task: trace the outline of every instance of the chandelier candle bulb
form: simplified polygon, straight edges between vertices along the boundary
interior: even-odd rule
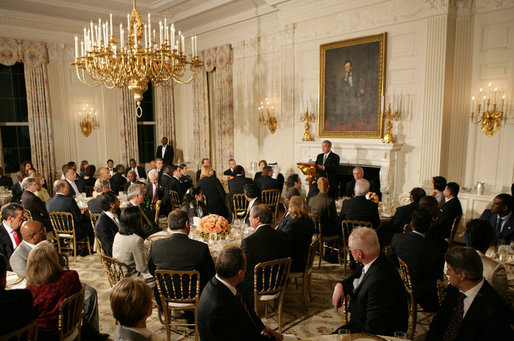
[[[124,32],[123,27],[122,29],[120,24],[120,39],[121,49],[125,48],[124,47]],[[122,52],[124,51],[119,51]]]
[[[81,52],[80,56],[83,57],[84,55],[84,43],[85,42],[81,41]]]
[[[162,23],[160,20],[159,25],[159,38],[160,36],[159,44],[162,45],[163,37],[163,30]]]
[[[134,29],[133,27],[134,33],[134,48],[137,49],[138,40],[137,37],[137,32],[136,23],[134,23]]]
[[[174,48],[175,44],[175,28],[173,22],[170,29],[171,40],[170,45],[172,49]]]
[[[109,24],[110,32],[110,36],[114,37],[113,28],[112,13],[110,13],[110,20]]]
[[[144,28],[144,43],[145,48],[148,48],[147,33],[147,26],[145,23]]]
[[[181,50],[182,54],[185,54],[185,49],[184,38],[185,40],[184,35],[181,35],[181,39],[182,51]]]
[[[151,44],[151,31],[152,33],[151,28],[151,15],[152,14],[148,13],[148,33],[150,41]]]
[[[78,38],[79,37],[75,36],[75,59],[79,58],[78,57]]]

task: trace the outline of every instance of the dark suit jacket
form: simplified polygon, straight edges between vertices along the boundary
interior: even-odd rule
[[[338,181],[337,170],[339,166],[340,160],[340,156],[331,151],[326,160],[325,161],[325,170],[316,169],[319,176],[327,176],[330,186],[329,195],[334,198],[338,190]],[[315,164],[323,165],[323,160],[324,154],[318,154]]]
[[[55,196],[49,199],[46,203],[46,207],[48,212],[67,212],[72,213],[76,230],[77,236],[79,239],[89,235],[92,229],[90,221],[88,216],[81,213],[79,208],[74,198],[67,196],[56,194]]]
[[[258,316],[255,313],[253,308],[246,303],[247,309],[245,310],[238,297],[233,295],[229,288],[222,283],[214,276],[207,285],[201,295],[198,310],[198,330],[202,341],[238,341],[245,340],[252,341],[256,340],[271,341],[260,333],[265,327]]]
[[[235,178],[236,174],[233,171],[233,170],[229,168],[230,169],[225,170],[223,174],[227,176],[234,176]]]
[[[314,231],[314,224],[310,216],[305,218],[300,218],[292,219],[283,227],[277,230],[284,232],[288,235],[291,245],[291,254],[292,262],[290,272],[301,272],[305,271],[306,261],[307,261],[308,251]]]
[[[93,199],[89,200],[87,204],[89,209],[90,213],[102,213],[102,210],[99,203],[99,200],[101,196],[101,194],[99,194]]]
[[[127,180],[121,173],[117,173],[117,171],[111,178],[110,180],[111,184],[111,190],[115,192],[116,195],[118,195],[120,191],[123,191],[123,187],[127,181]]]
[[[284,215],[284,216],[281,217],[281,219],[275,228],[276,230],[286,232],[282,230],[285,228],[284,227],[294,219],[288,214],[288,211],[286,211]]]
[[[261,192],[265,190],[274,189],[280,189],[278,180],[272,178],[268,176],[259,176],[255,181],[255,183]]]
[[[504,239],[504,244],[509,245],[514,239],[514,214],[511,214],[510,220],[506,221],[504,225],[500,235],[498,236],[495,229],[495,244],[499,244],[497,242],[498,239]],[[491,209],[486,209],[480,217],[479,219],[482,220],[488,221],[494,229],[496,226],[497,221],[498,217],[498,214],[492,213]]]
[[[398,233],[393,236],[390,249],[390,256],[396,264],[398,264],[397,257],[399,257],[408,265],[412,280],[415,297],[417,302],[427,311],[437,311],[438,306],[437,301],[437,290],[436,283],[438,279],[443,280],[444,254],[429,240],[413,232],[406,233]]]
[[[345,294],[351,294],[351,300],[349,308],[351,315],[350,321],[346,327],[353,333],[357,333],[361,332],[374,334],[387,335],[392,335],[396,331],[406,331],[408,324],[408,311],[406,294],[403,283],[397,270],[391,260],[386,256],[381,254],[373,263],[365,274],[363,279],[357,288],[353,288],[353,280],[360,277],[363,268],[358,269],[354,274],[342,282]]]
[[[129,187],[134,183],[130,182],[127,181],[123,186],[123,191],[126,192],[127,192]],[[144,183],[138,180],[136,180],[135,184],[142,184]]]
[[[420,206],[415,202],[411,202],[410,204],[403,206],[397,208],[395,214],[389,222],[385,222],[381,224],[377,232],[379,236],[380,242],[382,246],[390,245],[392,238],[395,233],[399,233],[403,232],[403,228],[406,224],[410,224],[411,218],[411,213]]]
[[[357,196],[353,198],[344,201],[340,216],[341,220],[354,220],[371,222],[373,224],[373,228],[376,229],[380,223],[380,219],[378,211],[378,204],[377,204],[370,200],[367,200],[365,196]]]
[[[79,193],[76,193],[72,186],[68,183],[69,189],[69,196],[73,197],[83,192],[85,192],[85,188],[83,180],[76,178],[78,179],[74,182],[78,189]],[[65,181],[67,181],[66,179]]]
[[[149,181],[146,185],[146,195],[149,199],[151,203],[153,196],[153,184],[150,182]],[[157,184],[157,199],[158,201],[160,197],[161,199],[163,195],[162,193],[158,183]]]
[[[226,217],[228,216],[227,209],[225,205],[225,191],[219,180],[214,176],[213,176],[203,178],[197,183],[197,187],[201,188],[203,193],[206,197],[207,203],[207,207],[210,213],[215,214]]]
[[[33,320],[33,300],[31,292],[25,289],[14,289],[10,290],[0,289],[0,336],[23,327]]]
[[[243,176],[237,175],[239,176],[236,176],[232,179],[228,181],[228,185],[230,196],[230,204],[232,208],[233,206],[233,201],[232,199],[234,194],[243,194],[244,192],[244,185],[254,182],[249,178],[247,178]]]
[[[461,204],[458,198],[454,198],[450,200],[445,202],[441,208],[437,221],[433,224],[431,229],[429,233],[429,238],[439,239],[443,239],[449,237],[453,222],[455,218],[463,213]]]
[[[112,247],[115,235],[118,231],[118,227],[114,221],[104,212],[98,217],[95,225],[95,229],[96,235],[100,242],[107,256],[112,257]]]
[[[21,200],[22,198],[22,206],[30,211],[33,219],[42,223],[45,228],[47,232],[52,231],[52,227],[48,212],[46,208],[45,203],[38,197],[33,193],[28,190],[25,190],[22,195]]]
[[[196,183],[197,181],[197,184],[200,179],[201,173],[201,169],[197,171],[196,176]],[[216,173],[213,169],[213,177],[217,177],[216,174]]]
[[[187,235],[180,233],[173,233],[170,237],[154,241],[151,245],[148,261],[148,267],[151,274],[154,275],[156,269],[178,270],[182,271],[197,270],[200,272],[200,280],[202,289],[215,274],[214,265],[208,246],[204,243],[195,240],[189,239]]]
[[[167,215],[172,209],[172,205],[171,201],[170,190],[173,190],[177,192],[179,196],[181,202],[183,199],[185,191],[179,181],[175,178],[166,173],[164,173],[159,183],[159,188],[162,202],[161,205],[161,211],[163,215]]]
[[[11,189],[13,185],[13,181],[11,177],[7,175],[3,175],[1,176],[0,177],[0,186],[3,186],[9,188],[7,189]]]
[[[162,155],[162,145],[159,145],[156,152],[156,158],[161,158],[163,159],[163,163],[169,165],[173,165],[174,154],[174,150],[172,146],[168,145],[167,144],[164,156],[163,158]]]
[[[249,207],[250,203],[248,203],[247,211],[245,213],[242,219],[243,219],[246,224],[249,224],[249,220],[251,208]],[[254,205],[253,203],[252,207],[258,204],[262,203],[262,202],[259,196],[255,200]]]
[[[180,182],[185,191],[186,191],[193,186],[193,182],[191,177],[189,175],[185,174],[184,173],[180,179]]]
[[[9,259],[14,251],[13,245],[11,240],[3,224],[4,223],[0,224],[0,253],[4,255]],[[15,229],[14,231],[18,234],[21,243],[22,239],[21,233],[19,229]],[[7,269],[11,271],[11,268],[9,262],[7,262]]]
[[[513,340],[514,336],[510,326],[510,312],[508,306],[490,284],[485,279],[483,285],[479,291],[469,308],[462,322],[455,341],[492,340]],[[450,320],[450,318],[457,304],[458,294],[459,290],[453,286],[449,286],[441,308],[432,321],[427,336],[425,340],[429,341],[442,340],[446,328]]]
[[[245,252],[247,260],[247,270],[244,280],[239,284],[238,289],[244,297],[246,302],[253,308],[254,269],[255,265],[262,262],[274,260],[290,256],[290,242],[288,236],[284,233],[280,231],[277,231],[269,225],[263,225],[256,230],[253,234],[247,237],[242,240],[241,247]]]
[[[11,202],[19,204],[21,203],[21,198],[23,191],[22,187],[21,186],[21,182],[18,182],[12,186],[12,195]]]
[[[147,176],[144,167],[140,166],[136,166],[137,170],[138,179],[139,178],[145,178],[146,180]],[[132,168],[129,166],[127,166],[125,175],[127,175],[130,170],[131,172]]]

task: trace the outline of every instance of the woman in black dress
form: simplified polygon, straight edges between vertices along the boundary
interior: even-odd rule
[[[213,171],[211,165],[202,166],[201,171],[200,179],[197,184],[197,187],[201,188],[202,192],[206,197],[207,204],[207,208],[210,213],[219,215],[224,217],[228,219],[228,214],[227,209],[225,205],[225,192],[223,186],[217,178],[213,176]]]
[[[203,193],[201,188],[197,186],[198,187],[193,187],[189,189],[184,198],[181,209],[186,212],[187,212],[189,217],[190,221],[195,217],[203,217],[209,214],[209,212],[206,205],[203,201]]]

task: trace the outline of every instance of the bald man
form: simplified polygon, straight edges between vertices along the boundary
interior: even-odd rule
[[[104,179],[109,180],[111,179],[111,175],[110,171],[106,168],[101,168],[99,171],[100,177]]]
[[[33,221],[26,221],[20,228],[23,240],[11,256],[9,261],[12,269],[17,275],[26,277],[25,271],[28,255],[31,250],[40,242],[46,239],[46,232],[44,226],[40,222],[32,220]]]

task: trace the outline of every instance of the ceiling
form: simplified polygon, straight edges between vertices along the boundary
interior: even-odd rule
[[[136,0],[136,7],[145,21],[148,12],[152,14],[152,23],[165,18],[174,23],[182,30],[194,30],[195,27],[254,11],[258,13],[263,9],[289,0]],[[33,15],[42,15],[47,17],[64,18],[77,21],[86,24],[91,20],[100,18],[107,20],[109,13],[113,13],[114,23],[126,22],[126,17],[132,8],[132,0],[0,0],[0,9],[15,11]]]

